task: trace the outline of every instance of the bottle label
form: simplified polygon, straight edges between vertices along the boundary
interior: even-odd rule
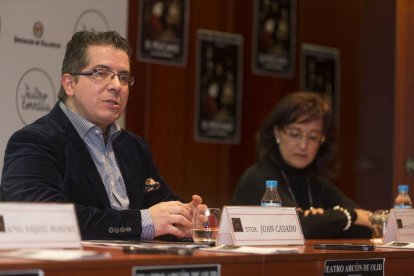
[[[262,202],[261,205],[263,207],[281,207],[282,205],[281,203],[269,202]]]

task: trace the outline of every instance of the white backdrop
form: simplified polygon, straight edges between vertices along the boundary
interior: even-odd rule
[[[55,104],[60,86],[60,72],[66,44],[74,32],[81,30],[94,30],[98,31],[115,30],[125,37],[127,33],[128,7],[128,0],[16,0],[0,0],[0,130],[0,177],[6,144],[11,134],[25,125],[46,114]]]

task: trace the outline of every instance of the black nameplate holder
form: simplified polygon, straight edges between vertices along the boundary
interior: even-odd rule
[[[384,276],[384,268],[385,258],[375,258],[373,259],[357,259],[335,260],[326,260],[324,265],[324,269],[323,276],[347,276],[351,275],[366,276]]]
[[[187,275],[189,276],[193,275],[214,276],[220,276],[221,268],[220,264],[209,264],[205,265],[177,265],[155,266],[150,266],[132,267],[132,276],[148,276],[153,275],[162,276],[183,275],[183,276]]]
[[[0,276],[44,276],[44,274],[43,270],[35,269],[28,269],[24,270],[18,269],[20,270],[4,270],[0,271]]]

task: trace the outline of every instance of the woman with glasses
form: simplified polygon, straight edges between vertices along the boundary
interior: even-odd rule
[[[336,140],[336,133],[333,113],[329,105],[317,94],[308,92],[297,92],[287,94],[270,113],[263,123],[257,137],[258,162],[246,170],[242,175],[235,190],[232,201],[232,205],[259,205],[266,188],[265,184],[266,180],[278,180],[278,190],[284,207],[297,207],[305,238],[368,238],[371,234],[369,227],[371,212],[360,208],[357,204],[346,196],[331,182],[336,174],[338,166]]]

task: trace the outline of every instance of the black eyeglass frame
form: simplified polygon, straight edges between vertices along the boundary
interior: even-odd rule
[[[77,72],[69,73],[70,75],[75,76],[87,76],[92,77],[97,80],[100,81],[105,81],[101,79],[99,79],[96,75],[96,74],[103,71],[112,73],[112,76],[109,78],[112,80],[117,76],[121,84],[124,85],[132,86],[134,83],[134,77],[128,73],[116,73],[109,69],[103,68],[96,68],[89,72]],[[127,80],[122,79],[121,76],[128,76]]]

